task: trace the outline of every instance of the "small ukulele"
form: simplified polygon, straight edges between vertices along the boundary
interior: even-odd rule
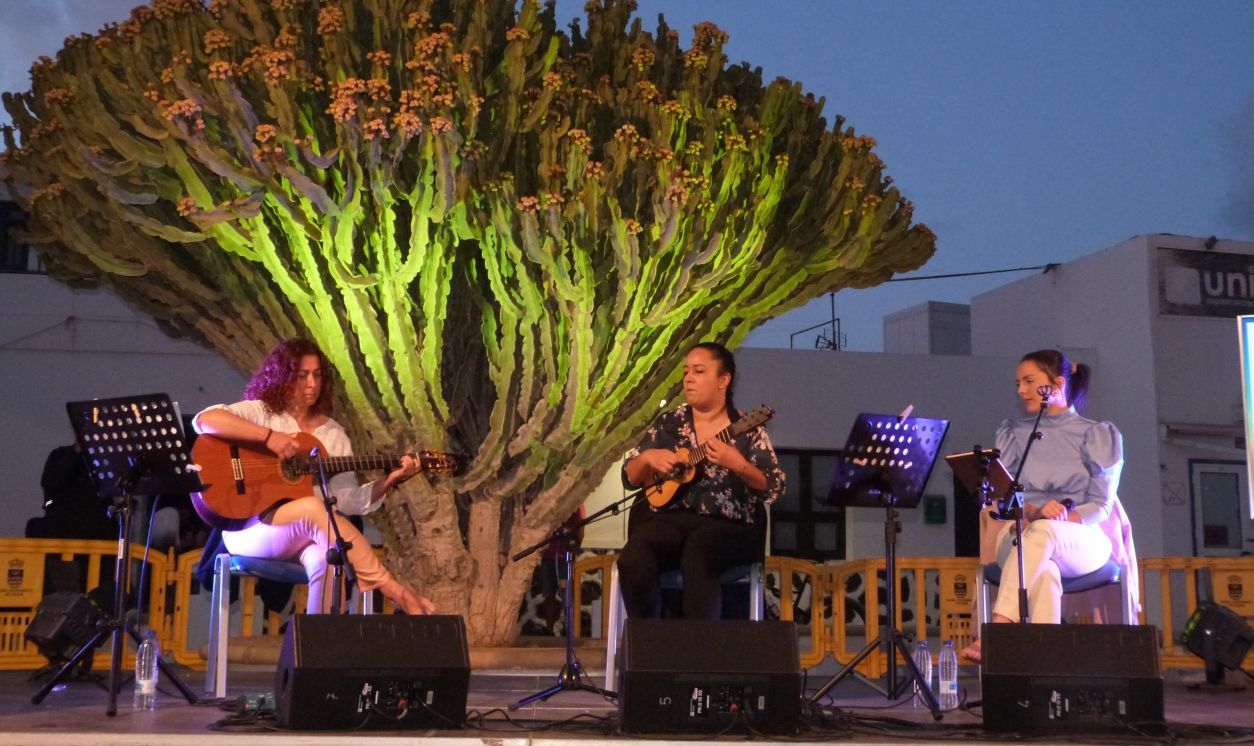
[[[208,486],[205,491],[191,494],[193,507],[203,520],[213,527],[225,530],[239,530],[253,524],[259,515],[279,501],[313,495],[317,462],[307,455],[315,448],[325,451],[317,437],[301,431],[293,436],[301,446],[303,455],[283,460],[259,444],[237,444],[209,435],[202,435],[195,441],[192,451],[193,462],[199,466],[201,481]],[[369,469],[394,470],[400,466],[402,455],[380,455],[367,456],[325,457],[320,459],[328,474]],[[423,472],[450,472],[456,469],[456,459],[451,454],[422,450],[414,455]]]
[[[704,442],[691,452],[686,448],[678,448],[675,453],[688,462],[682,467],[682,473],[646,489],[645,497],[653,510],[660,510],[671,504],[683,485],[692,481],[696,475],[697,468],[709,456]],[[774,410],[770,406],[762,405],[747,413],[716,434],[713,438],[728,444],[736,437],[764,424],[774,415]]]

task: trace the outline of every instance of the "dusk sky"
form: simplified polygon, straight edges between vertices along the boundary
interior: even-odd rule
[[[641,0],[638,14],[651,32],[660,13],[689,41],[693,24],[709,19],[730,33],[729,59],[763,67],[766,81],[784,75],[825,99],[828,118],[841,113],[860,133],[872,135],[896,185],[915,203],[915,219],[927,223],[938,236],[938,251],[918,275],[1001,269],[1069,261],[1143,233],[1170,233],[1254,240],[1254,3],[1244,0],[1106,2],[1073,0],[1046,3],[800,0]],[[124,19],[136,0],[0,0],[0,90],[27,89],[29,64],[40,54],[54,55],[68,34],[97,30],[104,21]],[[837,292],[835,305],[851,350],[880,350],[883,315],[929,299],[958,302],[1023,275],[1009,274],[970,279],[888,283],[874,289]],[[830,317],[826,296],[755,330],[746,344],[787,348],[790,333]],[[560,19],[582,14],[583,0],[558,0]],[[798,338],[798,346],[813,346],[814,332]]]

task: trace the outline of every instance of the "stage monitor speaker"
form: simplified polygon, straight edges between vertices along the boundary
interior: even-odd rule
[[[275,683],[277,722],[285,728],[330,730],[368,728],[384,729],[460,727],[464,721],[469,684],[469,661],[464,620],[459,616],[347,615],[299,615],[291,617],[283,640]]]
[[[633,733],[700,732],[723,732],[743,723],[761,732],[781,734],[796,733],[800,722],[801,678],[795,625],[791,622],[716,621],[628,619],[625,628],[619,689],[620,730]]]
[[[1138,733],[1162,724],[1164,715],[1163,684],[1160,667],[1157,630],[1154,626],[1099,624],[993,624],[982,625],[982,691],[985,728],[995,731],[1040,732],[1092,732],[1125,731],[1134,724]]]

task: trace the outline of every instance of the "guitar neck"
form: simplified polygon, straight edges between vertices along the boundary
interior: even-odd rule
[[[688,460],[689,466],[696,466],[708,458],[708,453],[707,444],[710,442],[707,440],[693,450],[689,455]],[[724,443],[730,443],[736,434],[731,432],[734,426],[730,425],[714,436],[711,440],[718,440]]]
[[[389,454],[377,454],[366,456],[324,457],[321,460],[327,472],[333,474],[350,471],[382,470],[391,471],[399,467],[401,463],[401,456]],[[316,473],[316,462],[311,460],[307,467],[307,473]]]

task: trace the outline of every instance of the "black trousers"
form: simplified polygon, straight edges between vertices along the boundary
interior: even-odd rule
[[[661,611],[660,573],[677,569],[681,571],[683,580],[683,616],[687,619],[720,619],[722,606],[722,587],[719,581],[721,573],[734,566],[751,563],[760,553],[761,536],[756,525],[681,510],[657,513],[633,528],[618,560],[619,580],[626,612],[630,617],[658,617]]]

